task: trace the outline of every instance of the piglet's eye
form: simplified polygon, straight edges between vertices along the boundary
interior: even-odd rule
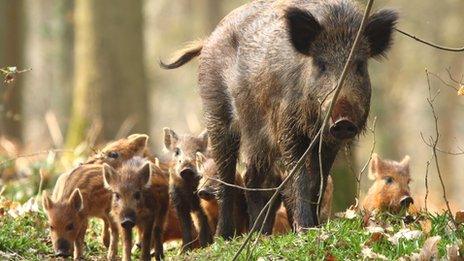
[[[139,192],[135,192],[134,195],[134,199],[139,200],[140,200],[141,196],[141,193]]]
[[[174,154],[176,155],[174,156],[179,156],[180,154],[180,149],[179,148],[175,148]]]
[[[108,157],[109,157],[113,159],[117,159],[119,157],[119,153],[118,153],[114,151],[110,151],[109,153],[108,151],[108,155],[107,153]]]
[[[71,223],[66,226],[66,230],[68,230],[69,231],[74,229],[74,225],[75,224]]]
[[[119,194],[115,192],[116,193],[113,193],[115,199],[118,200],[120,199],[120,195]]]
[[[55,228],[51,225],[49,226],[50,230],[54,230]]]
[[[393,178],[391,177],[387,177],[385,178],[386,184],[390,184],[393,183]]]

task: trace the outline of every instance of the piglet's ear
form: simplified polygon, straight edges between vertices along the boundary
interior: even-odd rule
[[[405,172],[409,173],[410,167],[409,168],[410,164],[410,156],[408,155],[406,155],[400,163],[400,164]]]
[[[369,176],[368,174],[369,179],[374,180],[376,179],[376,175],[378,174],[379,166],[381,160],[377,153],[373,153],[371,157],[370,167],[369,172]]]
[[[313,41],[319,34],[323,29],[315,17],[308,11],[293,7],[286,10],[285,16],[287,24],[289,35],[291,43],[296,50],[301,53],[307,55],[309,54],[311,45]]]
[[[172,130],[168,128],[164,128],[164,144],[166,149],[170,151],[171,150],[174,148],[178,140],[178,135]]]
[[[42,196],[42,204],[45,211],[48,211],[54,207],[54,203],[50,197],[49,196],[47,191],[43,191]]]
[[[374,57],[384,56],[390,47],[393,41],[392,38],[392,34],[398,19],[398,13],[394,10],[389,9],[385,9],[377,12],[370,16],[364,32],[369,42],[370,48],[370,56],[376,58]]]
[[[151,185],[152,168],[152,164],[148,161],[147,161],[138,172],[139,175],[141,179],[141,184],[144,184],[145,187],[150,187]]]
[[[129,136],[127,138],[130,142],[137,150],[138,151],[140,151],[146,148],[148,143],[149,136],[145,134],[133,134]]]
[[[84,204],[82,195],[79,189],[78,188],[74,190],[70,197],[69,202],[74,209],[78,212],[82,211],[84,207]]]
[[[198,138],[202,141],[202,145],[205,150],[206,150],[206,149],[208,145],[208,133],[206,129],[204,130],[199,134]]]
[[[103,180],[105,188],[110,189],[111,187],[111,185],[115,178],[116,174],[114,169],[109,165],[105,163],[104,162],[102,170]]]

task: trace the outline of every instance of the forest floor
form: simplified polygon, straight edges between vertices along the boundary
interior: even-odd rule
[[[334,218],[320,228],[310,230],[306,233],[269,236],[261,237],[255,247],[246,248],[238,260],[358,260],[362,259],[395,260],[402,258],[406,260],[428,260],[432,255],[453,260],[454,256],[458,255],[463,256],[463,250],[464,230],[462,225],[456,230],[448,216],[435,214],[418,213],[413,216],[378,215],[374,218],[361,215],[348,209],[341,217]],[[46,217],[38,204],[31,200],[22,205],[0,196],[0,260],[40,260],[49,259],[53,256]],[[219,239],[209,247],[192,251],[186,254],[180,254],[177,247],[170,245],[165,247],[166,260],[231,260],[234,255],[244,240],[243,236],[230,241],[226,241]],[[86,243],[85,256],[87,260],[105,259],[105,251],[100,239],[102,224],[94,219],[86,236]]]

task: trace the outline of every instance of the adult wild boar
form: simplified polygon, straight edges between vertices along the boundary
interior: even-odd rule
[[[239,149],[243,154],[246,165],[245,182],[248,187],[259,187],[263,184],[272,185],[268,180],[274,176],[273,165],[280,157],[290,171],[312,140],[321,124],[321,120],[332,98],[323,99],[335,86],[344,66],[362,19],[362,9],[352,0],[256,0],[242,6],[225,17],[211,35],[200,44],[187,49],[178,60],[163,66],[168,69],[178,67],[200,54],[199,75],[199,87],[208,131],[211,141],[212,156],[218,165],[220,177],[226,182],[233,182]],[[350,68],[340,95],[335,105],[328,128],[324,132],[322,151],[323,174],[326,178],[340,147],[348,140],[353,138],[364,129],[370,106],[371,88],[367,66],[369,58],[383,57],[392,42],[392,33],[398,17],[394,10],[380,10],[369,17],[358,50],[354,53],[354,65]],[[291,204],[294,227],[298,231],[318,224],[316,212],[320,180],[317,147],[306,160],[306,166],[298,172],[284,195]],[[219,191],[220,207],[217,234],[228,238],[233,235],[234,227],[232,211],[234,189],[223,185]],[[254,223],[258,214],[269,198],[269,193],[247,192],[250,220]],[[273,220],[269,219],[264,229],[264,233],[271,233]]]

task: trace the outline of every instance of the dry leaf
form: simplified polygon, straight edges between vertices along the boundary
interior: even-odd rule
[[[464,210],[459,210],[461,211],[457,211],[455,217],[455,221],[460,224],[463,223],[464,223]]]
[[[387,260],[389,259],[385,256],[381,254],[376,253],[370,248],[366,246],[364,246],[361,252],[361,253],[365,260],[366,259],[370,259],[383,260]]]
[[[459,255],[459,246],[456,244],[452,245],[448,245],[446,246],[447,252],[447,260],[454,261],[456,261],[463,260],[464,258]]]
[[[464,85],[460,86],[460,89],[458,91],[458,95],[460,96],[464,96]]]
[[[392,236],[391,235],[388,239],[392,244],[397,245],[398,245],[400,239],[409,240],[411,240],[419,238],[423,234],[422,231],[416,230],[402,229]]]
[[[385,238],[385,234],[380,232],[374,232],[376,233],[372,233],[371,237],[369,239],[365,244],[365,245],[370,246],[380,240],[384,238]]]
[[[420,221],[421,228],[425,235],[426,233],[426,235],[430,234],[432,227],[432,223],[430,219],[428,219]]]
[[[435,236],[427,239],[424,244],[421,251],[420,255],[419,260],[423,261],[434,260],[438,259],[438,243],[441,239],[441,237],[439,236]]]

